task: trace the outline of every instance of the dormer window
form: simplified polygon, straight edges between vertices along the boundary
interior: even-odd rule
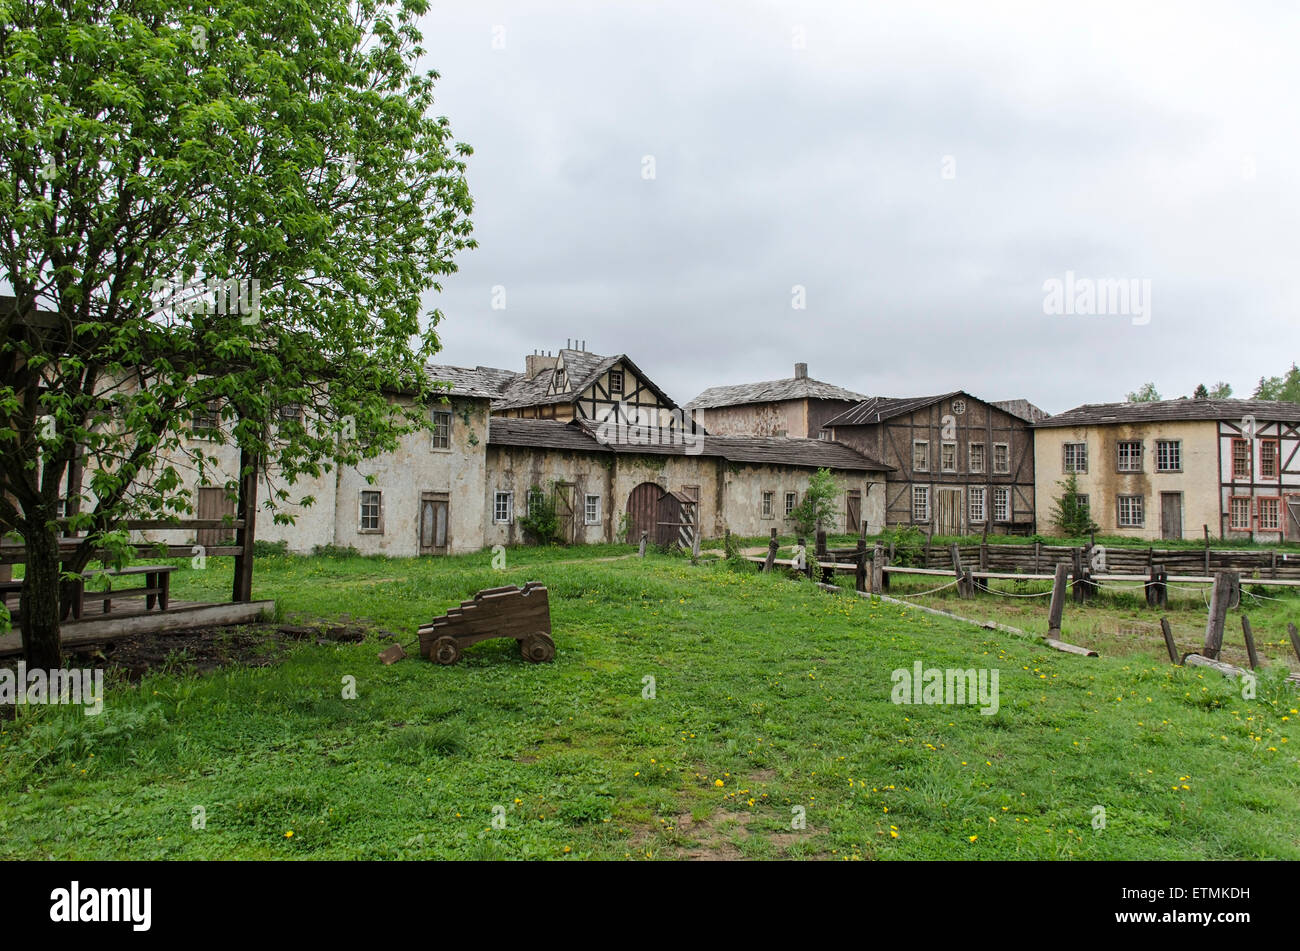
[[[611,370],[609,373],[609,391],[611,395],[618,395],[623,393],[624,389],[624,375],[622,370]]]
[[[564,368],[556,368],[554,379],[555,390],[562,391],[566,389],[566,376]]]

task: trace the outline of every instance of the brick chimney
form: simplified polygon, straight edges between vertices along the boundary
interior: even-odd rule
[[[533,379],[542,371],[555,368],[559,358],[539,350],[526,356],[526,369],[525,374],[528,379]]]
[[[800,362],[794,364],[794,379],[806,379],[808,376],[808,368],[807,363]]]

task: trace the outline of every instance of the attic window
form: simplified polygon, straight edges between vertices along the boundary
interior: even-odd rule
[[[622,394],[624,390],[624,374],[622,370],[609,370],[609,391],[611,395]]]
[[[952,411],[954,415],[960,415],[964,414],[966,407],[964,399],[956,399],[952,401]]]
[[[555,388],[558,390],[566,390],[566,376],[564,368],[558,368],[555,372]]]

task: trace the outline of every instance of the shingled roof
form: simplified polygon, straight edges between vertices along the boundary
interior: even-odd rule
[[[451,395],[476,397],[492,399],[498,398],[504,387],[518,375],[510,371],[480,366],[472,369],[445,365],[428,364],[425,369],[431,381],[451,383]]]
[[[825,440],[785,437],[731,436],[698,436],[699,444],[633,444],[603,443],[597,440],[595,428],[587,421],[559,421],[492,417],[489,429],[488,445],[565,450],[599,453],[643,455],[699,455],[724,459],[729,462],[862,471],[889,471],[890,467],[847,445]]]
[[[1296,422],[1300,420],[1300,404],[1283,401],[1236,399],[1180,399],[1149,402],[1132,402],[1097,404],[1086,404],[1036,422],[1034,428],[1043,428],[1167,421],[1238,420],[1252,415],[1256,420]]]
[[[803,376],[754,383],[709,387],[685,405],[687,409],[707,409],[748,404],[808,399],[859,401],[867,398],[862,395],[837,386]]]
[[[823,428],[838,426],[871,425],[917,410],[956,396],[971,396],[963,391],[955,391],[940,395],[908,398],[893,398],[879,397],[865,398],[862,402],[828,421],[824,424]]]

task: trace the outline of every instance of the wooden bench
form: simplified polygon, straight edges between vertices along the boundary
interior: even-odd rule
[[[103,614],[110,614],[112,602],[119,599],[142,597],[146,598],[146,610],[152,610],[156,602],[160,611],[167,611],[169,599],[170,574],[176,570],[175,566],[143,565],[116,570],[83,572],[83,583],[78,586],[77,602],[73,608],[73,617],[80,617],[87,594],[91,600],[103,600]],[[145,585],[141,587],[87,593],[84,589],[84,579],[101,575],[112,578],[144,576]]]

